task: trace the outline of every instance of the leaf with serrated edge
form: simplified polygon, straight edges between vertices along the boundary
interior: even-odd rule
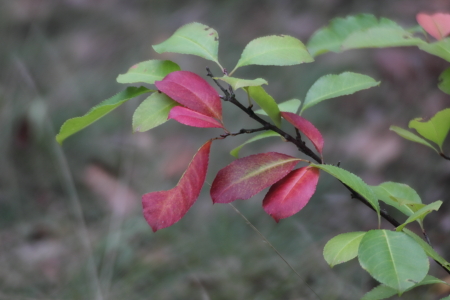
[[[312,57],[308,52],[304,44],[299,40],[293,37],[285,35],[274,35],[257,38],[251,41],[245,48],[236,66],[230,75],[238,68],[243,66],[252,65],[277,66],[287,66],[311,62],[315,60]]]
[[[317,168],[307,167],[303,167],[292,171],[286,176],[271,186],[263,201],[263,208],[277,223],[281,219],[290,217],[300,211],[309,201],[315,192],[319,177],[319,171]]]
[[[404,233],[385,230],[371,230],[365,234],[360,243],[358,257],[361,267],[367,271],[372,277],[381,283],[393,288],[400,294],[424,279],[428,272],[429,268],[429,262],[426,254],[420,245]]]
[[[187,108],[179,106],[175,106],[170,112],[168,118],[173,119],[185,125],[196,127],[205,128],[223,128],[223,126],[220,122],[213,118],[202,114]]]
[[[323,254],[325,259],[330,266],[330,267],[334,267],[335,265],[349,261],[356,257],[357,257],[359,245],[361,240],[366,232],[353,232],[341,234],[335,237],[328,241],[324,248]]]
[[[141,62],[131,67],[126,73],[118,75],[117,79],[116,79],[118,83],[133,83],[142,82],[146,83],[151,84],[158,80],[162,80],[165,76],[172,72],[180,70],[180,67],[175,63],[171,61],[167,60],[163,61],[159,60],[150,60],[148,61]]]
[[[248,199],[278,181],[289,173],[301,159],[289,156],[284,154],[273,152],[267,152],[253,155],[238,159],[219,171],[216,176],[212,184],[210,192],[213,203],[228,203],[240,199]]]
[[[176,186],[172,189],[167,191],[160,191],[148,193],[142,196],[143,213],[146,220],[154,232],[163,228],[169,227],[180,220],[187,212],[197,199],[199,195],[206,177],[210,151],[211,139],[199,149],[190,163],[187,169]]]
[[[235,157],[237,158],[239,157],[239,153],[242,147],[247,144],[250,143],[255,142],[255,141],[269,137],[276,137],[276,136],[280,137],[281,136],[277,133],[273,131],[269,130],[269,131],[264,132],[257,135],[251,138],[239,146],[230,151],[230,154]]]
[[[298,110],[301,104],[301,100],[297,99],[292,99],[288,100],[278,104],[279,110],[285,112],[297,113]],[[255,114],[266,115],[267,117],[267,113],[264,110],[260,109],[253,112],[257,113]]]
[[[322,155],[323,145],[324,147],[324,141],[322,136],[318,129],[310,122],[304,118],[296,114],[287,112],[281,112],[282,117],[297,128],[301,132],[311,141],[318,152]]]
[[[64,122],[60,129],[59,133],[56,136],[56,140],[60,145],[68,137],[81,130],[93,123],[102,117],[109,113],[122,104],[131,99],[145,93],[151,92],[153,91],[143,87],[128,87],[123,91],[93,107],[84,115],[80,117],[72,118]]]
[[[333,98],[345,95],[349,95],[361,90],[367,89],[378,85],[381,83],[376,81],[372,78],[366,75],[349,72],[345,72],[338,75],[331,75],[333,74],[326,75],[318,79],[311,87],[308,91],[302,108],[301,113],[306,109],[324,100]]]
[[[277,127],[281,127],[281,118],[280,111],[277,104],[273,98],[260,86],[252,86],[244,88],[252,99],[263,109],[274,122]]]
[[[413,128],[423,137],[437,144],[442,152],[442,145],[450,129],[450,108],[447,108],[436,113],[429,121],[425,121],[421,118],[417,118],[409,122],[409,128]]]
[[[393,182],[385,182],[377,186],[370,186],[375,193],[378,199],[389,205],[394,207],[403,213],[408,217],[414,213],[413,209],[406,205],[402,205],[392,198],[391,197],[404,199],[408,199],[410,201],[414,203],[421,203],[421,199],[417,192],[409,186],[405,184]]]
[[[214,78],[223,81],[230,85],[233,89],[234,90],[236,90],[240,88],[251,86],[260,86],[264,84],[268,85],[268,83],[265,79],[259,78],[251,80],[237,78],[225,76],[223,77]]]
[[[179,104],[171,99],[166,95],[162,93],[153,93],[141,103],[135,111],[132,118],[132,126],[134,132],[145,132],[166,122],[171,109]]]
[[[450,38],[445,38],[445,39],[432,43],[427,43],[420,45],[419,46],[419,50],[420,49],[431,54],[439,57],[442,58],[447,61],[450,62]]]
[[[439,77],[439,83],[438,85],[439,89],[445,93],[450,94],[450,68],[448,68],[444,71],[443,71]]]
[[[194,22],[194,23],[187,24],[177,29],[173,35],[163,42],[157,45],[153,45],[153,49],[158,53],[171,52],[175,53],[195,55],[217,63],[221,69],[223,69],[218,60],[218,51],[219,39],[217,31],[210,27],[209,26]]]
[[[186,71],[177,71],[169,74],[163,80],[155,82],[156,87],[171,98],[184,106],[200,113],[217,119],[222,120],[222,106],[219,94],[208,82],[198,75],[192,72]]]
[[[405,226],[409,223],[413,222],[417,220],[422,228],[423,230],[423,224],[422,224],[424,217],[433,211],[437,211],[440,207],[442,205],[442,201],[439,200],[427,205],[424,207],[420,209],[410,216],[409,217],[405,222],[396,228],[397,231],[402,231]]]
[[[426,32],[438,40],[440,40],[444,38],[450,34],[450,14],[438,13],[430,15],[423,13],[419,13],[416,17],[417,21]]]
[[[347,37],[342,44],[342,50],[356,49],[361,48],[384,48],[389,47],[412,46],[416,46],[426,44],[426,42],[419,38],[414,37],[411,33],[398,26],[399,27],[387,27],[369,28],[368,30],[356,32]]]
[[[393,131],[402,137],[406,139],[429,147],[435,151],[438,152],[440,152],[435,148],[429,143],[425,140],[411,132],[402,128],[395,126],[390,126],[389,130]]]

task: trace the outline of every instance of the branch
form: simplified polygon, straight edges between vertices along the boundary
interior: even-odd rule
[[[450,157],[445,155],[445,154],[441,152],[442,153],[439,153],[440,156],[447,160],[450,160]]]

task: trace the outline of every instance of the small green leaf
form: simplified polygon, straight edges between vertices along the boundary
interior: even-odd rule
[[[335,166],[322,164],[318,165],[319,164],[311,164],[311,166],[321,169],[326,172],[335,177],[343,183],[351,188],[358,193],[368,201],[378,214],[378,219],[380,219],[380,209],[378,199],[375,194],[372,190],[362,179],[346,170],[340,168]]]
[[[183,26],[176,30],[174,34],[170,38],[159,44],[153,46],[154,50],[158,53],[170,52],[195,55],[215,62],[223,69],[218,60],[218,46],[219,44],[217,31],[210,27],[209,26],[194,22]]]
[[[429,268],[429,262],[426,254],[421,246],[403,232],[396,232],[385,230],[371,230],[365,234],[361,241],[358,254],[358,258],[361,265],[371,276],[380,282],[394,289],[400,294],[424,279],[428,272]]]
[[[230,75],[238,68],[243,66],[252,65],[277,66],[287,66],[315,61],[308,52],[304,44],[299,40],[293,37],[285,35],[274,35],[259,38],[252,40],[245,48],[236,66]]]
[[[443,298],[439,299],[442,300],[450,300],[450,295],[448,296],[447,296]]]
[[[286,112],[297,113],[298,110],[301,104],[301,100],[295,99],[291,99],[284,102],[278,104],[279,110],[283,112]],[[260,109],[255,111],[256,114],[265,115],[267,116],[267,114],[264,110]]]
[[[150,60],[148,61],[141,62],[133,66],[124,74],[120,74],[116,79],[118,83],[135,83],[142,82],[152,84],[156,81],[161,80],[168,74],[172,72],[180,70],[180,67],[175,63],[171,61],[167,60],[163,61],[159,60]]]
[[[230,154],[235,157],[238,158],[239,158],[239,153],[242,147],[247,144],[251,143],[264,138],[277,136],[279,137],[281,136],[277,133],[273,131],[269,130],[259,134],[251,138],[239,146],[230,151]]]
[[[281,118],[280,111],[277,104],[273,98],[260,86],[251,86],[244,88],[252,99],[263,109],[274,122],[277,127],[281,127]]]
[[[440,152],[429,143],[425,140],[411,132],[399,127],[395,126],[391,126],[389,129],[392,131],[396,132],[397,134],[406,139],[429,147],[435,151],[439,153]]]
[[[366,89],[379,85],[381,83],[368,76],[350,72],[345,72],[338,75],[333,75],[331,74],[323,76],[314,83],[308,91],[302,108],[301,113],[306,109],[324,100],[346,95],[352,94],[358,91]]]
[[[168,118],[169,113],[172,108],[179,104],[173,100],[166,95],[162,93],[157,93],[152,94],[141,103],[135,111],[133,115],[132,122],[133,132],[145,132],[166,122]]]
[[[333,267],[338,264],[346,262],[356,257],[358,253],[358,250],[360,242],[366,232],[353,232],[341,234],[333,238],[325,245],[323,253],[325,259],[330,266]]]
[[[264,84],[268,84],[269,83],[265,80],[261,78],[259,78],[251,80],[237,78],[225,76],[221,77],[215,78],[223,81],[229,84],[233,89],[234,90],[236,90],[240,88],[252,86],[260,86]]]
[[[437,114],[428,121],[424,122],[422,118],[418,118],[411,120],[409,124],[409,128],[415,128],[419,134],[425,138],[437,144],[442,152],[442,145],[450,129],[450,108],[448,108],[438,112]]]
[[[439,83],[438,85],[439,89],[445,93],[450,94],[450,68],[447,68],[446,70],[442,72],[439,78]]]
[[[407,219],[404,223],[397,227],[396,231],[402,231],[403,229],[407,224],[417,220],[422,228],[423,230],[423,224],[422,224],[424,217],[433,211],[437,211],[439,209],[443,202],[439,200],[427,205],[424,207],[418,210]]]
[[[394,207],[403,213],[408,216],[412,215],[414,212],[412,208],[406,205],[401,205],[391,197],[397,198],[406,199],[414,203],[421,203],[421,198],[414,189],[405,184],[393,182],[385,182],[377,186],[370,186],[375,193],[378,199],[389,205]]]
[[[450,62],[450,38],[448,38],[432,43],[426,43],[422,45],[419,46],[420,49],[424,51],[434,55],[442,58]]]
[[[61,127],[59,132],[56,137],[57,142],[60,144],[68,137],[90,125],[116,108],[127,101],[142,94],[147,93],[153,91],[143,87],[128,87],[123,91],[91,108],[84,116],[72,118],[66,121]]]

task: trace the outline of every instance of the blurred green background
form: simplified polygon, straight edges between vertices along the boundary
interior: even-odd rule
[[[311,34],[333,18],[359,13],[369,13],[393,19],[406,27],[416,26],[415,15],[419,12],[450,12],[449,0],[410,1],[366,0],[247,1],[101,0],[16,0],[0,2],[0,300],[61,299],[259,299],[357,299],[377,284],[354,261],[330,269],[321,255],[324,243],[339,233],[377,228],[376,216],[366,207],[355,201],[337,181],[323,174],[317,192],[302,212],[277,224],[261,208],[262,193],[249,200],[236,202],[235,206],[258,228],[300,274],[300,279],[252,228],[228,205],[211,205],[208,190],[216,172],[233,160],[227,152],[248,138],[243,136],[214,142],[207,181],[199,200],[182,220],[172,227],[153,233],[141,215],[140,198],[143,193],[173,188],[194,154],[206,140],[219,134],[218,130],[190,128],[172,121],[149,132],[132,134],[131,117],[140,100],[132,100],[88,128],[71,137],[60,147],[53,138],[66,119],[84,114],[91,107],[124,88],[114,79],[135,63],[150,59],[171,59],[185,69],[204,75],[207,65],[219,76],[219,70],[210,62],[196,57],[173,54],[158,55],[151,46],[168,38],[179,26],[195,21],[209,25],[220,33],[220,62],[229,69],[233,68],[246,44],[256,37],[280,33],[294,36],[306,43]],[[380,87],[326,102],[308,110],[304,115],[316,125],[325,137],[324,157],[328,163],[337,163],[374,185],[387,181],[403,182],[415,188],[425,203],[443,199],[444,204],[439,212],[429,216],[425,225],[437,251],[450,260],[450,210],[445,202],[450,198],[450,164],[425,147],[405,141],[388,130],[390,124],[406,128],[411,117],[430,117],[450,104],[449,97],[437,89],[438,75],[449,66],[447,62],[413,48],[351,50],[341,54],[324,54],[313,63],[291,67],[243,67],[234,76],[245,78],[262,77],[269,81],[268,91],[278,101],[303,97],[310,85],[323,74],[350,71],[363,73],[382,81]],[[297,156],[293,147],[273,138],[243,148],[242,155],[275,150]],[[232,131],[256,126],[236,109],[224,104],[225,117]],[[436,299],[448,292],[437,287],[424,287],[405,295],[405,299]],[[431,274],[444,279],[445,274],[431,262]]]

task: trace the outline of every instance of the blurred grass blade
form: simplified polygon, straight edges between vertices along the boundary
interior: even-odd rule
[[[151,95],[142,102],[135,111],[133,115],[132,122],[133,132],[143,132],[147,131],[164,123],[168,120],[168,116],[171,109],[179,104],[166,95],[165,94],[156,92]]]
[[[163,61],[159,60],[150,60],[141,62],[133,66],[124,74],[120,74],[116,79],[118,83],[137,83],[142,82],[150,84],[154,84],[155,81],[161,80],[167,75],[172,72],[180,70],[180,67],[175,63],[171,61],[167,60]]]
[[[395,132],[402,137],[406,139],[429,147],[439,153],[439,151],[433,146],[425,140],[411,132],[402,128],[395,126],[390,126],[390,130]]]

